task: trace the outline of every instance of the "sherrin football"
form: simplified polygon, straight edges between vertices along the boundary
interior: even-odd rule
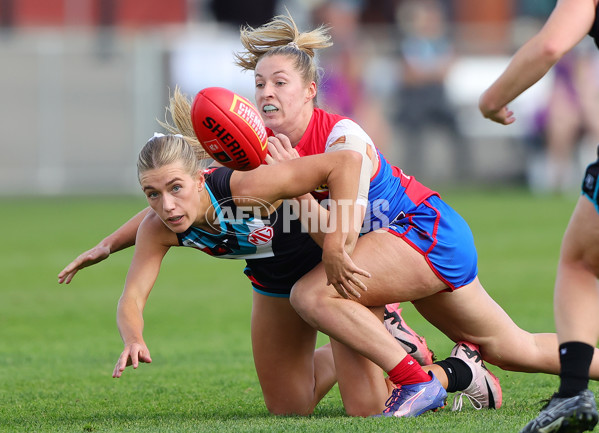
[[[210,155],[214,159],[223,165],[232,169],[245,171],[253,169],[263,163],[267,153],[267,133],[260,114],[250,101],[227,89],[219,87],[209,87],[200,91],[194,99],[191,109],[191,119],[196,135],[203,147]]]

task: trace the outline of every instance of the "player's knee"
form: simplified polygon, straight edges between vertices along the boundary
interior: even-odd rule
[[[293,307],[305,320],[315,312],[319,304],[319,297],[317,296],[315,291],[310,290],[310,288],[300,280],[293,287],[290,296],[290,302]]]

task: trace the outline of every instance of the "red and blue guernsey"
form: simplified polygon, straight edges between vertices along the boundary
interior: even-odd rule
[[[372,140],[358,124],[349,118],[329,113],[316,107],[306,131],[299,142],[295,147],[300,156],[315,155],[330,151],[332,145],[341,137],[348,135],[358,136],[368,144],[378,161],[378,169],[371,178],[369,194],[369,204],[363,226],[363,233],[379,228],[387,227],[396,219],[410,213],[426,199],[438,193],[421,184],[414,177],[406,175],[400,168],[390,165],[384,157],[376,148]],[[316,198],[322,200],[328,196],[328,189],[326,185],[322,185],[314,194]]]
[[[316,107],[306,131],[295,148],[301,156],[321,154],[332,150],[336,141],[343,136],[352,135],[358,136],[370,146],[370,150],[377,158],[378,168],[371,178],[368,199],[368,204],[362,228],[362,234],[381,229],[400,237],[422,255],[439,278],[452,290],[472,282],[477,275],[477,255],[471,230],[461,216],[441,199],[438,193],[421,184],[414,177],[406,175],[399,167],[391,166],[375,146],[373,142],[361,127],[349,118],[328,113]],[[317,199],[327,198],[328,187],[324,184],[314,194]]]

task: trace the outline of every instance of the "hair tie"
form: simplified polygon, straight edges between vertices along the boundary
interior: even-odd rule
[[[155,138],[165,137],[166,135],[162,133],[158,132],[154,132],[153,136],[149,139],[147,140],[149,141]],[[182,134],[174,134],[175,137],[184,138]]]
[[[291,41],[286,45],[296,49],[299,49],[299,47],[295,41]]]

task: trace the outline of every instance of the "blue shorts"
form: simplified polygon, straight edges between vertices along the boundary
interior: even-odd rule
[[[439,197],[435,195],[425,200],[417,207],[416,211],[402,216],[393,222],[387,230],[403,239],[424,257],[435,274],[453,290],[471,283],[476,277],[478,272],[477,263],[477,254],[472,233],[466,221],[454,210]]]

